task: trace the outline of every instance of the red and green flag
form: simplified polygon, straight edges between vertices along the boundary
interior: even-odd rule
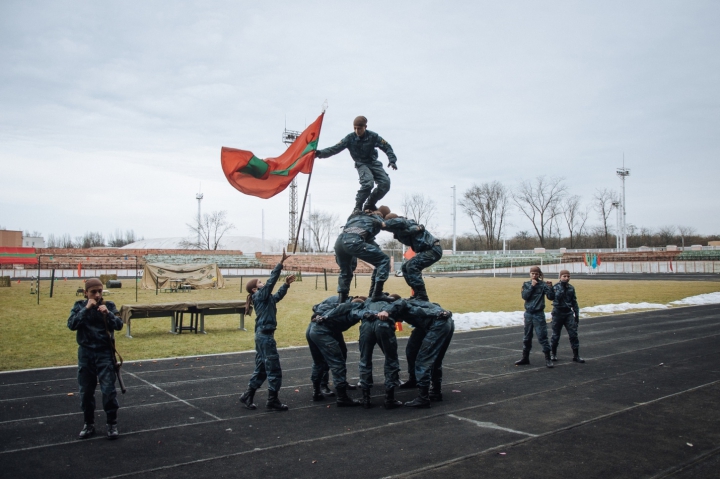
[[[0,247],[0,264],[32,264],[37,263],[37,256],[34,248],[18,247]]]
[[[225,147],[221,151],[221,162],[224,173],[230,184],[242,193],[267,199],[283,191],[298,173],[309,174],[312,170],[323,119],[324,112],[309,126],[305,129],[283,154],[275,158],[260,159],[249,151]]]

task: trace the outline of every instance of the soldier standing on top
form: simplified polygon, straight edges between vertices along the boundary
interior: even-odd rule
[[[390,189],[390,179],[384,169],[382,164],[378,159],[377,147],[385,152],[389,160],[388,167],[397,170],[397,159],[390,144],[376,133],[367,129],[367,119],[363,116],[357,116],[353,122],[354,132],[349,134],[334,146],[316,151],[316,158],[326,158],[337,154],[347,148],[357,168],[361,187],[357,192],[354,213],[358,213],[363,210],[376,210],[376,203],[386,195]],[[378,185],[373,189],[374,184]]]

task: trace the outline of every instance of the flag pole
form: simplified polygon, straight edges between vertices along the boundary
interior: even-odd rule
[[[297,231],[295,235],[295,242],[293,246],[293,254],[295,254],[300,233],[302,225],[303,217],[310,183],[312,174],[312,168],[308,176],[308,179],[302,205]],[[314,167],[314,158],[313,160],[313,169]]]

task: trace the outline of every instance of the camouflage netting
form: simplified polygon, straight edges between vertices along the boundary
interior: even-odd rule
[[[224,288],[225,282],[220,270],[216,264],[184,264],[180,265],[174,264],[157,263],[153,264],[146,264],[141,283],[141,289],[176,289],[182,285],[189,285],[194,289],[199,289]]]

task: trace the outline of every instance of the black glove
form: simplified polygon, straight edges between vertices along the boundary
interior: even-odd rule
[[[418,224],[418,229],[420,232],[425,231],[425,226],[421,224],[419,226]]]
[[[363,314],[363,319],[372,321],[377,319],[377,315],[375,313],[367,312]]]
[[[397,170],[397,166],[396,163],[392,162],[389,162],[388,167],[394,170]]]
[[[575,320],[578,325],[579,323],[579,315],[575,315],[574,318],[575,316]]]

